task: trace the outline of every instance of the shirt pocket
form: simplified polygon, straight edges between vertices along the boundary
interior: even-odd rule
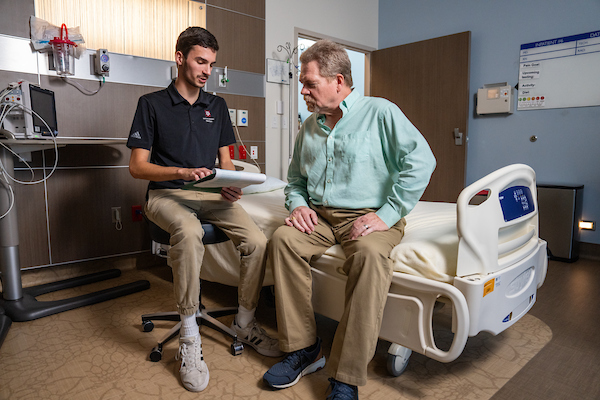
[[[349,164],[369,159],[371,154],[371,144],[369,131],[355,131],[343,137],[340,144],[339,153],[342,162]]]

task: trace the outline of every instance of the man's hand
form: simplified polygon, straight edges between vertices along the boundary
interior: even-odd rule
[[[213,173],[213,171],[209,169],[205,168],[180,168],[178,172],[180,179],[183,179],[185,181],[195,181],[203,178]]]
[[[294,209],[290,215],[285,220],[286,225],[294,227],[300,231],[309,234],[313,232],[318,222],[318,218],[316,212],[310,208],[305,206],[299,206]]]
[[[221,194],[224,199],[231,202],[234,202],[240,199],[243,193],[242,189],[237,187],[223,187],[221,191]]]
[[[365,236],[373,232],[380,231],[386,231],[390,228],[373,212],[360,216],[353,224],[353,226],[350,232],[350,239],[354,240],[361,236]]]

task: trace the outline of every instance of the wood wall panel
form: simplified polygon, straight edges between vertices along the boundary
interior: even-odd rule
[[[19,255],[21,266],[46,265],[50,262],[49,254],[48,239],[46,220],[46,210],[44,190],[44,185],[42,183],[34,185],[29,185],[13,184],[15,195],[17,214],[17,219],[19,230]],[[22,181],[29,181],[31,177],[30,171],[16,171],[15,177]],[[44,177],[37,170],[35,179],[38,180]]]
[[[26,38],[30,37],[29,17],[34,14],[34,0],[22,0],[18,1],[0,0],[0,34]]]
[[[74,87],[66,83],[61,78],[50,76],[42,76],[41,81],[42,87],[55,91],[57,114],[57,123],[60,136],[71,137],[94,137],[127,138],[137,105],[138,100],[141,95],[161,89],[160,88],[112,83],[106,83],[96,95],[88,96],[81,93]],[[77,80],[76,82],[91,91],[98,89],[100,83],[87,80]]]
[[[77,168],[106,166],[128,166],[131,151],[125,144],[107,145],[89,145],[79,144],[77,145],[70,145],[59,149],[59,159],[58,166],[61,168]],[[46,165],[51,165],[54,163],[55,153],[53,149],[45,151]]]
[[[131,177],[127,168],[109,168],[107,169],[86,169],[58,170],[48,182],[48,206],[50,213],[50,228],[53,262],[58,263],[125,253],[149,248],[150,241],[145,221],[132,222],[131,207],[135,205],[141,205],[145,202],[146,181],[136,180]],[[122,230],[117,230],[112,222],[111,207],[121,207],[122,215]]]
[[[232,69],[263,74],[265,73],[265,21],[226,10],[213,7],[207,7],[207,29],[217,38],[219,45],[219,49],[216,65],[220,67],[227,67]]]
[[[206,0],[206,4],[210,6],[214,6],[227,9],[254,16],[260,18],[265,19],[265,0],[246,0],[242,1],[236,0]]]

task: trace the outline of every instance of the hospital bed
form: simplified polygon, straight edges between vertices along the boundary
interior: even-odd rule
[[[547,264],[546,242],[538,237],[538,217],[535,172],[521,163],[499,169],[465,188],[455,203],[419,202],[406,218],[407,224],[403,240],[390,254],[395,270],[385,307],[380,337],[392,343],[388,351],[387,370],[396,377],[404,371],[412,350],[441,362],[450,362],[459,357],[468,339],[483,331],[496,335],[511,326],[527,313],[535,303],[537,290],[545,279]],[[345,278],[341,268],[345,256],[337,244],[311,264],[313,276],[313,301],[315,312],[339,321],[343,311]],[[269,238],[289,213],[284,207],[283,182],[269,176],[264,184],[246,187],[240,203]],[[207,247],[201,278],[235,286],[238,282],[239,254],[230,241]],[[440,350],[434,338],[433,317],[440,304],[452,306],[452,343]],[[236,160],[236,168],[256,172],[256,167]],[[264,285],[273,284],[271,271],[267,271]]]

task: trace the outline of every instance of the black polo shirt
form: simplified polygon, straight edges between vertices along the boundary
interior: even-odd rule
[[[210,169],[214,168],[219,148],[236,142],[225,100],[201,90],[197,101],[192,105],[179,94],[172,82],[168,88],[142,96],[139,100],[127,143],[128,148],[142,148],[151,151],[150,162],[158,165],[191,168],[204,167]],[[148,189],[179,188],[185,183],[182,179],[172,181],[150,182]]]

